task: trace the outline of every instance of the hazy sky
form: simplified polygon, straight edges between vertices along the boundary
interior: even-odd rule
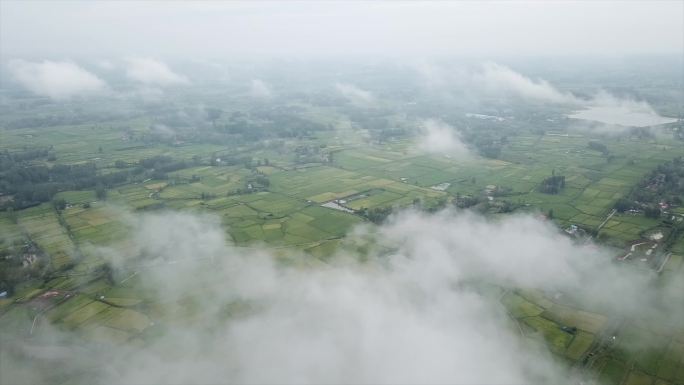
[[[684,49],[684,1],[584,1],[480,2],[470,1],[448,2],[351,2],[345,3],[323,2],[163,2],[102,1],[88,2],[35,1],[21,2],[3,0],[0,4],[0,50],[4,56],[33,54],[54,56],[85,54],[137,55],[190,54],[215,57],[229,57],[242,54],[302,55],[321,54],[463,54],[505,55],[679,53]]]

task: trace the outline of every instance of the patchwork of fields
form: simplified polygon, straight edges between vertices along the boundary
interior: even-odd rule
[[[610,159],[586,147],[588,139],[581,136],[522,135],[511,139],[498,160],[474,156],[466,159],[416,153],[410,140],[370,145],[337,145],[327,148],[331,161],[299,165],[287,151],[261,148],[248,153],[260,163],[255,166],[188,163],[188,167],[169,172],[167,178],[139,180],[107,189],[106,199],[98,198],[93,190],[59,192],[56,197],[68,203],[62,211],[47,203],[15,212],[0,213],[1,251],[31,255],[30,251],[17,251],[30,244],[42,255],[34,268],[55,270],[49,281],[30,280],[20,285],[12,300],[0,298],[0,329],[32,332],[48,321],[64,329],[81,331],[84,337],[96,341],[143,341],[157,321],[169,317],[192,316],[191,303],[149,303],[140,271],[129,271],[127,276],[111,276],[104,258],[108,249],[135,260],[136,254],[124,240],[130,233],[130,212],[178,210],[215,215],[223,225],[227,239],[236,246],[247,247],[264,244],[274,248],[301,250],[317,264],[334,254],[351,228],[366,221],[363,210],[448,205],[459,196],[480,197],[492,204],[504,201],[514,204],[518,211],[548,214],[560,228],[576,225],[597,232],[597,238],[621,249],[663,225],[661,220],[628,213],[611,215],[612,207],[647,173],[662,162],[684,154],[684,149],[657,140],[647,141],[624,139],[609,144]],[[500,290],[500,300],[519,332],[533,341],[544,341],[557,357],[577,365],[590,364],[602,382],[618,384],[663,384],[684,382],[684,332],[679,325],[667,325],[659,330],[645,320],[629,320],[607,353],[592,355],[610,337],[605,334],[615,321],[602,314],[579,309],[535,290]],[[55,164],[94,161],[103,172],[114,172],[116,160],[133,166],[144,157],[170,154],[181,159],[216,157],[230,150],[214,145],[134,146],[121,140],[117,127],[77,127],[48,133],[32,129],[20,130],[4,138],[9,148],[20,148],[28,143],[53,145],[61,155]],[[684,283],[684,237],[671,244],[672,255],[664,266],[659,279],[665,282]],[[544,194],[538,188],[544,179],[552,175],[565,175],[565,187],[557,194]],[[626,344],[631,340],[658,340],[658,348],[636,351]],[[135,131],[149,122],[131,121],[128,129]],[[269,181],[266,187],[253,185],[255,176]],[[321,206],[332,201],[345,211]]]

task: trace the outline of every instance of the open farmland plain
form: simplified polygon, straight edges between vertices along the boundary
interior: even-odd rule
[[[241,384],[419,384],[684,385],[684,17],[684,0],[538,1],[228,1],[0,0],[0,385]]]
[[[665,128],[647,139],[626,135],[614,138],[591,134],[524,131],[508,138],[498,157],[485,157],[473,150],[464,157],[419,151],[411,134],[380,140],[359,140],[359,131],[330,109],[300,103],[302,116],[331,125],[333,129],[292,138],[218,144],[188,139],[151,140],[156,126],[147,118],[138,117],[97,124],[2,130],[2,150],[11,155],[44,148],[49,155],[28,160],[27,167],[44,166],[52,168],[93,165],[98,182],[83,188],[59,188],[50,200],[0,212],[2,255],[20,257],[19,264],[5,271],[20,271],[22,279],[13,284],[11,296],[0,297],[0,335],[12,330],[31,337],[52,326],[77,333],[92,343],[142,344],[154,339],[164,321],[172,319],[190,323],[200,314],[195,295],[223,278],[217,273],[197,285],[197,290],[175,301],[159,302],[146,285],[145,275],[170,261],[149,263],[129,243],[136,214],[172,211],[207,214],[216,218],[232,247],[276,250],[283,263],[307,266],[326,264],[337,251],[353,249],[363,255],[363,247],[348,242],[347,235],[358,226],[382,223],[391,213],[408,208],[433,212],[447,208],[472,210],[491,217],[525,212],[553,224],[578,243],[599,242],[613,252],[617,262],[658,275],[657,282],[684,282],[684,239],[680,228],[684,211],[676,205],[650,218],[637,210],[615,211],[617,201],[629,197],[645,176],[664,163],[684,155],[684,146],[672,140]],[[625,320],[598,309],[578,308],[571,298],[531,289],[496,287],[495,297],[510,319],[512,328],[531,343],[546,346],[556,359],[607,384],[676,384],[684,382],[684,330],[681,323],[663,324],[648,318]],[[563,187],[555,193],[544,192],[539,186],[554,176],[563,176]],[[127,269],[116,269],[109,257],[113,251],[127,262]],[[606,151],[596,151],[589,143],[599,140],[605,143]],[[657,341],[653,350],[629,341]],[[226,317],[243,310],[238,306],[225,310]]]

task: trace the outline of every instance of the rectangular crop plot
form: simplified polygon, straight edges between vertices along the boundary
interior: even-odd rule
[[[144,314],[128,309],[113,309],[113,313],[106,322],[106,326],[120,330],[129,331],[140,332],[151,325],[150,319]]]
[[[103,311],[107,310],[109,306],[103,303],[95,301],[92,301],[86,305],[74,311],[65,317],[64,316],[63,322],[68,325],[73,326],[77,326],[85,322],[90,318],[94,316]]]
[[[302,210],[301,213],[314,217],[314,219],[308,223],[311,226],[319,229],[334,236],[342,236],[355,224],[362,222],[362,219],[356,216],[338,211],[321,207],[311,206]]]
[[[518,318],[533,316],[536,316],[542,313],[544,310],[543,308],[526,300],[526,299],[516,294],[508,292],[501,300],[502,304],[505,306],[513,317]]]
[[[609,360],[604,366],[601,371],[599,378],[600,383],[610,385],[616,385],[620,384],[624,375],[626,370],[625,366],[622,362],[614,360]]]
[[[607,317],[603,315],[584,311],[557,304],[554,304],[552,307],[546,310],[545,317],[553,320],[565,326],[573,326],[591,333],[596,333],[601,330],[607,321]]]
[[[566,352],[567,357],[573,360],[579,360],[584,354],[591,346],[594,340],[594,335],[583,331],[578,331],[571,343]]]
[[[572,340],[572,335],[562,330],[559,324],[539,316],[523,318],[522,321],[523,322],[536,331],[542,334],[544,338],[554,352],[561,354],[565,352],[566,349]]]

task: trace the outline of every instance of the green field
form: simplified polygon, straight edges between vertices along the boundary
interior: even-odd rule
[[[146,276],[159,266],[129,240],[135,233],[136,219],[147,213],[180,212],[214,217],[227,244],[237,251],[271,249],[278,264],[290,264],[302,269],[323,268],[349,249],[363,263],[372,247],[348,236],[372,238],[371,223],[382,223],[390,213],[409,208],[431,212],[442,209],[465,210],[459,203],[468,202],[467,208],[491,219],[520,214],[543,218],[567,236],[574,227],[583,230],[572,242],[601,244],[613,260],[660,231],[651,261],[642,253],[621,263],[653,274],[653,285],[684,291],[684,236],[681,225],[684,208],[677,205],[652,218],[638,211],[612,212],[619,199],[629,197],[645,176],[666,162],[684,155],[684,148],[665,127],[650,136],[550,130],[553,120],[541,119],[528,111],[500,126],[485,124],[470,127],[462,111],[434,110],[430,102],[420,104],[418,112],[404,113],[406,101],[385,101],[368,110],[346,104],[336,107],[297,97],[268,108],[241,95],[226,96],[221,90],[206,96],[206,88],[193,94],[168,92],[172,101],[167,104],[116,102],[120,115],[97,122],[51,125],[48,117],[57,116],[61,108],[28,98],[13,105],[12,118],[47,118],[46,126],[0,127],[0,148],[6,157],[46,148],[50,154],[18,163],[24,169],[93,165],[93,183],[85,177],[74,177],[77,183],[67,184],[47,178],[43,184],[55,189],[52,197],[0,212],[0,250],[3,266],[21,278],[0,301],[0,337],[11,340],[51,329],[73,332],[90,343],[143,345],[155,337],[170,319],[190,327],[207,315],[201,312],[212,296],[211,287],[226,278],[218,271],[210,271],[200,283],[188,278],[193,289],[163,301],[158,292],[146,285]],[[599,308],[585,309],[562,294],[540,290],[490,285],[485,294],[507,318],[506,325],[525,342],[547,347],[557,361],[603,384],[684,384],[684,330],[681,320],[655,321],[653,314],[626,320]],[[413,132],[428,112],[462,126],[471,153],[465,158],[419,152]],[[220,318],[251,310],[238,299],[208,317]],[[209,124],[197,104],[222,105],[222,117]],[[546,179],[563,175],[563,187],[552,193],[541,188]],[[485,156],[476,149],[478,142],[498,142],[500,152]],[[85,100],[68,114],[91,108],[104,113],[109,107]],[[589,148],[592,140],[606,144],[606,154]],[[376,262],[381,266],[393,251],[390,246]],[[563,120],[566,116],[551,108],[544,112]],[[122,173],[126,177],[109,183],[106,177]],[[160,132],[159,125],[175,132],[171,137]],[[163,124],[170,120],[183,122],[170,128]],[[0,204],[15,197],[0,195]]]

